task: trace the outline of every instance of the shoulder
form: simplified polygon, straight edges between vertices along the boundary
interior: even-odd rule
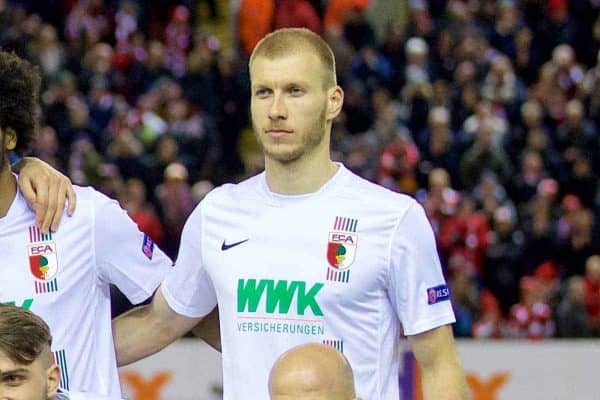
[[[91,187],[73,186],[77,197],[77,203],[75,211],[71,218],[64,217],[65,221],[71,221],[76,224],[93,224],[94,226],[98,223],[107,222],[102,225],[108,225],[115,221],[119,220],[125,212],[116,199],[111,198]]]
[[[88,204],[108,202],[116,202],[116,200],[109,197],[90,186],[80,186],[74,185],[73,187],[75,192],[77,196],[77,204],[83,203],[84,204]]]
[[[213,207],[224,208],[239,205],[241,201],[248,201],[256,195],[257,191],[261,183],[261,174],[249,178],[236,184],[228,183],[217,187],[207,194],[205,198],[202,201],[203,207],[209,208]]]
[[[358,206],[368,212],[379,211],[385,211],[397,216],[404,215],[409,209],[422,207],[415,199],[408,195],[401,193],[395,192],[375,183],[369,181],[349,171],[342,194],[346,197],[358,203]]]

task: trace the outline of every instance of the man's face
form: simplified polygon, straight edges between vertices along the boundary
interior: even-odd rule
[[[4,352],[0,351],[0,400],[48,400],[48,377],[49,371],[45,366],[41,357],[29,365],[18,364],[11,360]]]
[[[281,163],[287,163],[297,161],[314,150],[329,145],[325,139],[328,114],[328,94],[323,85],[324,73],[322,63],[314,54],[306,52],[302,54],[297,54],[271,59],[261,56],[255,58],[250,69],[251,81],[251,112],[254,131],[266,157]]]

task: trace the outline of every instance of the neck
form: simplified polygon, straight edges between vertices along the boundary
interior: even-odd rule
[[[14,198],[16,194],[17,187],[16,186],[16,181],[14,177],[11,172],[10,168],[7,162],[2,167],[0,171],[0,217],[4,217],[7,213]]]
[[[291,195],[311,193],[316,191],[322,186],[335,174],[339,167],[331,159],[327,148],[325,153],[318,153],[306,154],[298,160],[287,163],[282,163],[266,156],[265,161],[266,180],[270,190],[275,193],[287,195]]]

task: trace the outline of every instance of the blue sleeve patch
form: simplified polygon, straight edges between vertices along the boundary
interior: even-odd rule
[[[450,288],[445,284],[432,287],[427,289],[428,304],[430,305],[438,303],[442,301],[450,300]]]
[[[146,234],[144,234],[144,236],[142,248],[143,253],[145,254],[148,259],[152,260],[154,248],[154,243],[152,239]]]

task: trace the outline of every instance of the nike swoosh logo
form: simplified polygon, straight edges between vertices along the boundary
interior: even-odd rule
[[[250,239],[246,239],[238,242],[227,244],[224,240],[221,247],[222,252],[230,249],[234,247],[244,243],[248,241]]]

